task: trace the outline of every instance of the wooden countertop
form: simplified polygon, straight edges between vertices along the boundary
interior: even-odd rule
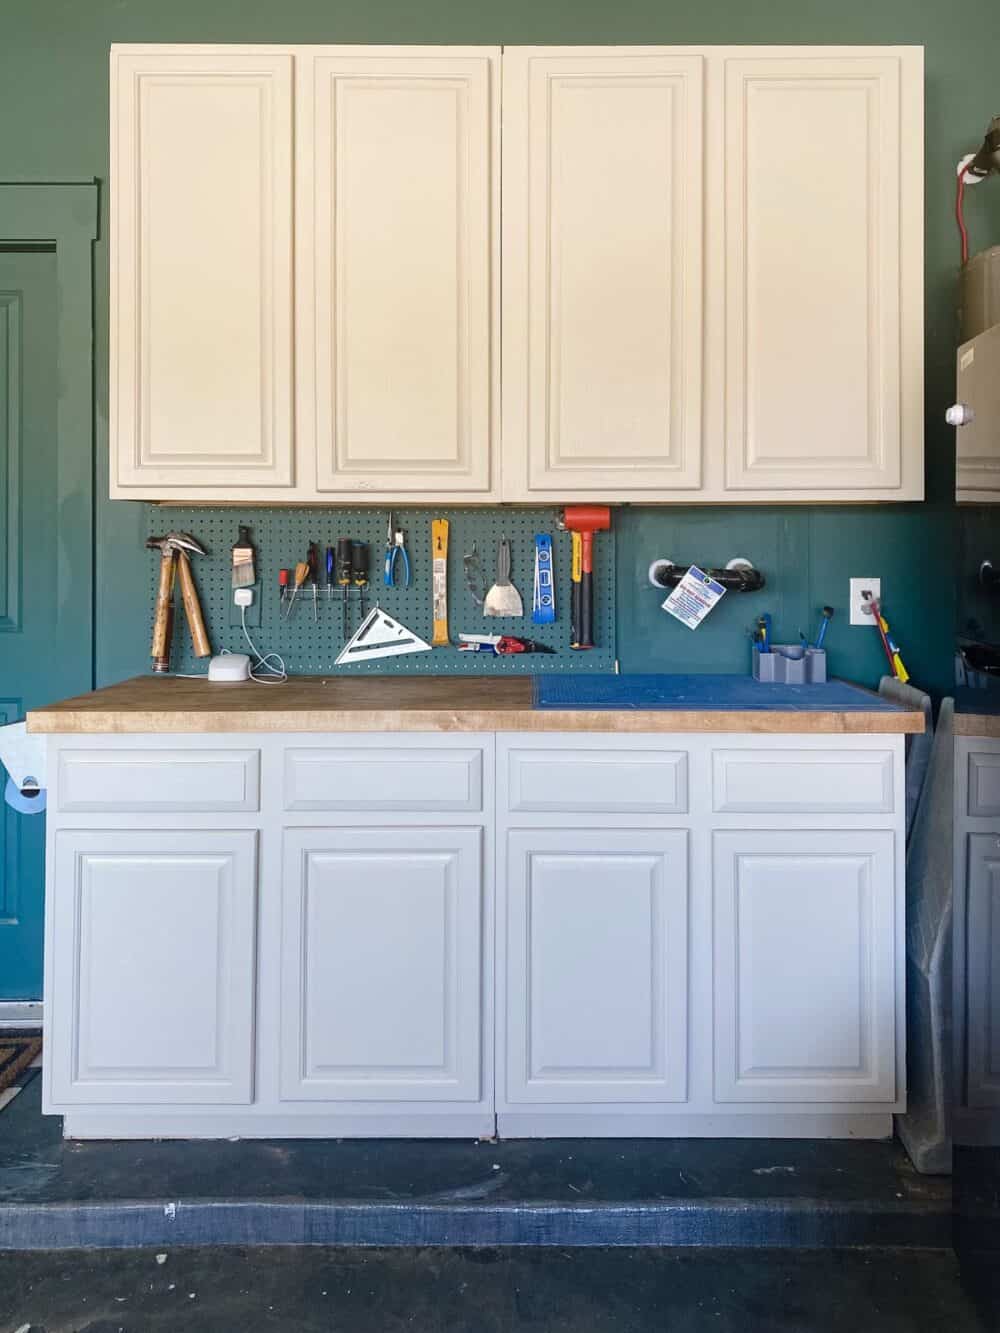
[[[569,731],[642,733],[720,732],[770,734],[894,734],[923,732],[923,714],[904,711],[751,711],[743,709],[639,710],[533,709],[531,678],[433,677],[293,677],[286,684],[269,686],[250,682],[224,684],[167,676],[142,676],[27,713],[27,730],[32,733],[93,734],[270,732],[356,732]]]
[[[993,739],[1000,738],[1000,714],[994,713],[981,713],[956,712],[953,721],[953,730],[955,735],[981,739]]]

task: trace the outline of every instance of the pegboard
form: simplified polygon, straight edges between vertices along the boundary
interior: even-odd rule
[[[404,529],[412,573],[411,588],[383,586],[388,510],[371,508],[246,509],[160,506],[147,509],[147,535],[177,530],[191,532],[209,552],[191,560],[214,653],[247,650],[232,601],[231,552],[241,523],[248,526],[258,555],[255,604],[248,616],[249,631],[259,651],[280,653],[290,674],[511,675],[559,671],[608,672],[615,662],[615,556],[613,531],[595,536],[594,650],[580,651],[569,648],[571,534],[557,530],[558,508],[450,509],[394,508],[394,526]],[[305,559],[309,542],[315,539],[322,553],[341,536],[369,543],[370,558],[367,608],[377,604],[428,643],[432,637],[431,572],[431,520],[440,517],[449,519],[448,594],[450,646],[384,660],[334,667],[343,643],[341,589],[328,598],[322,568],[315,621],[311,586],[303,587],[289,617],[279,614],[278,571]],[[497,543],[504,534],[511,543],[512,579],[523,599],[523,618],[485,617],[465,588],[463,557],[475,541],[487,589],[495,580]],[[538,625],[531,618],[534,560],[534,533],[552,534],[557,618],[553,624]],[[557,652],[505,656],[457,651],[458,633],[513,634],[551,645]],[[173,672],[203,674],[207,662],[195,658],[178,594],[171,664]],[[143,552],[149,562],[150,624],[158,571],[158,552]],[[350,589],[349,637],[361,623],[358,591]]]

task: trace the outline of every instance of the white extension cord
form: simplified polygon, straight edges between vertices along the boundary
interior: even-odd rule
[[[242,633],[255,658],[249,669],[249,678],[257,683],[266,684],[279,684],[287,681],[288,675],[284,660],[277,652],[260,653],[253,641],[246,626],[246,604],[240,604]]]

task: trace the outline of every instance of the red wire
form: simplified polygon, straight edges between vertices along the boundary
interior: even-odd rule
[[[964,220],[963,209],[966,170],[964,166],[958,173],[955,209],[955,215],[961,238],[961,261],[964,267],[968,260],[968,235]]]

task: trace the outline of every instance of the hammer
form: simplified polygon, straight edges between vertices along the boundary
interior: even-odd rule
[[[577,574],[577,562],[574,548],[571,627],[571,646],[580,649],[593,649],[593,537],[595,532],[611,529],[610,507],[597,505],[574,505],[565,507],[560,527],[573,533],[575,549],[578,540],[580,545],[579,578]]]
[[[190,553],[207,554],[205,549],[190,533],[172,532],[162,537],[149,537],[146,542],[146,548],[161,550],[161,558],[159,580],[155,606],[151,653],[154,672],[163,673],[169,671],[170,647],[173,617],[173,593],[175,573],[179,574],[184,605],[196,657],[211,656],[211,649],[190,564]]]

